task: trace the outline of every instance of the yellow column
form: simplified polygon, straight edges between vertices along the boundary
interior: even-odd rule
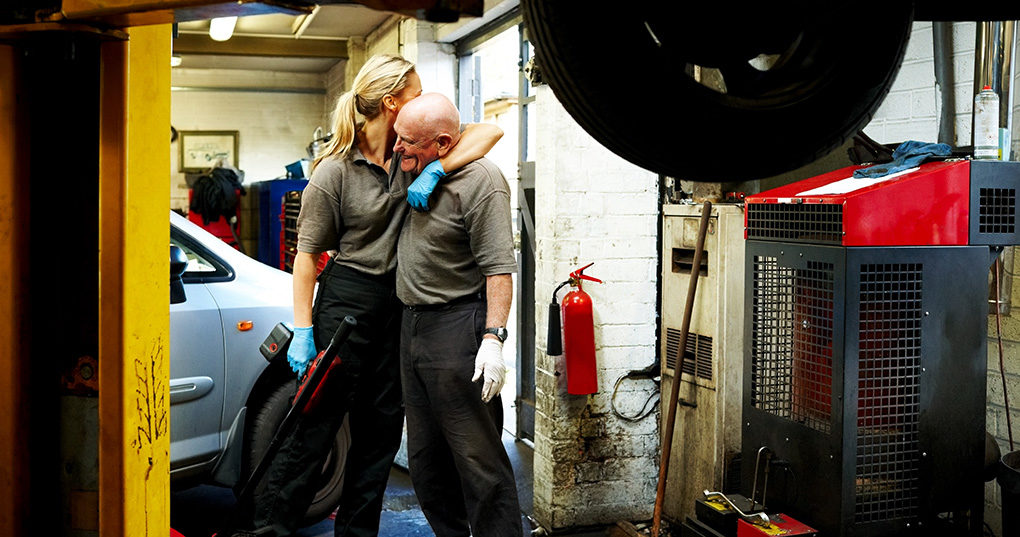
[[[128,42],[104,42],[101,66],[100,175],[99,345],[100,389],[100,534],[104,536],[167,536],[169,525],[169,232],[168,213],[169,183],[170,67],[171,26],[164,25],[130,28]]]
[[[24,390],[28,382],[28,373],[23,358],[28,356],[29,346],[26,336],[27,303],[28,215],[28,194],[24,182],[27,177],[27,163],[23,124],[16,97],[21,74],[18,68],[18,57],[13,46],[0,45],[0,410],[0,471],[0,535],[20,536],[26,534],[24,514],[27,510],[28,484],[27,414],[29,410]]]

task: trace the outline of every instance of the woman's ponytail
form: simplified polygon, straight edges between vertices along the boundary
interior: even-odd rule
[[[340,96],[333,114],[333,135],[321,155],[315,158],[313,165],[313,170],[323,159],[336,155],[340,159],[346,158],[354,143],[358,126],[357,113],[353,91],[347,91]]]
[[[383,99],[386,95],[399,93],[407,86],[407,73],[414,71],[414,64],[399,56],[393,55],[377,55],[370,58],[355,77],[351,90],[339,96],[333,116],[333,136],[321,155],[316,158],[313,164],[313,168],[325,159],[333,157],[343,159],[347,157],[356,142],[357,132],[365,118],[372,119],[381,112]]]

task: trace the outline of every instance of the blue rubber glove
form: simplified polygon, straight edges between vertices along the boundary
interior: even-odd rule
[[[429,211],[428,199],[440,179],[447,175],[438,159],[426,165],[421,173],[408,188],[407,195],[407,200],[411,207],[420,211]]]
[[[316,356],[316,352],[313,333],[313,329],[310,325],[309,327],[294,327],[292,340],[291,340],[287,355],[288,364],[300,377],[311,361]]]

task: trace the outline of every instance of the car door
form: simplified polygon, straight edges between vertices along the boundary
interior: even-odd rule
[[[218,307],[205,282],[221,280],[230,274],[229,268],[196,240],[177,228],[171,226],[171,244],[181,247],[188,257],[188,267],[183,276],[186,301],[170,305],[170,334],[171,470],[178,470],[214,459],[221,451],[220,430],[224,388],[224,346],[222,324]]]

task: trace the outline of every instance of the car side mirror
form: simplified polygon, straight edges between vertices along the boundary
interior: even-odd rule
[[[170,304],[176,304],[186,301],[186,295],[183,283],[182,276],[187,267],[188,261],[186,254],[181,248],[175,245],[170,245]]]

